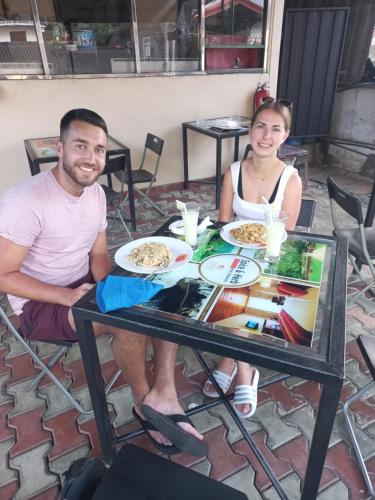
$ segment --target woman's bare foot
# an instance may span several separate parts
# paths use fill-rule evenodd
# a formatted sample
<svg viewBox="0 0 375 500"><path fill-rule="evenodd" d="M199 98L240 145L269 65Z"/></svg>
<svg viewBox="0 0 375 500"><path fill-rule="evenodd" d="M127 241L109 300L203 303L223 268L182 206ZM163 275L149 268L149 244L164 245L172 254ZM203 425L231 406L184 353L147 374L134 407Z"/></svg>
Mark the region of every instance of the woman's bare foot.
<svg viewBox="0 0 375 500"><path fill-rule="evenodd" d="M236 361L230 358L222 358L217 368L217 370L222 372L229 376L230 377L235 369L236 365ZM216 394L216 391L213 386L209 380L208 379L205 385L205 392L209 392Z"/></svg>

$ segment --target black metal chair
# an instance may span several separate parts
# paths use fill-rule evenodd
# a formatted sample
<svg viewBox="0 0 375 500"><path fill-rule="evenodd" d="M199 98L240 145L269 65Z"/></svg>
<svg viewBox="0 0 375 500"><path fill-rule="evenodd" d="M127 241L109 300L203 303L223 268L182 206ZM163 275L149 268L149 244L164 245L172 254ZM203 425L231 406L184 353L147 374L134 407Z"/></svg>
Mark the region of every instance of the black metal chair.
<svg viewBox="0 0 375 500"><path fill-rule="evenodd" d="M124 190L126 170L126 158L124 154L123 155L108 159L103 174L109 176L114 173L121 183L120 192L113 189L112 185L106 185L102 184L106 197L109 209L113 209L115 213L115 218L119 219L123 225L128 235L128 241L133 239L122 213L124 202L128 197L124 198L125 195ZM107 217L111 218L111 214L107 214Z"/></svg>
<svg viewBox="0 0 375 500"><path fill-rule="evenodd" d="M51 370L58 360L62 358L73 344L73 342L65 341L59 341L47 342L58 346L56 351L46 364L39 356L38 357L36 343L30 342L24 338L9 319L10 316L4 307L0 304L0 318L10 332L30 355L40 370L39 374L30 381L26 388L27 391L35 389L46 374L51 380L63 393L68 399L72 406L80 413L86 415L91 414L93 410L85 410L82 406L72 395L54 374ZM52 324L50 328L54 328Z"/></svg>
<svg viewBox="0 0 375 500"><path fill-rule="evenodd" d="M149 194L152 187L156 179L159 168L160 160L164 144L164 140L148 132L146 139L145 145L140 165L138 169L132 170L132 174L134 189L141 197L142 202L146 202L164 216L168 214L159 207L150 199ZM151 157L155 158L154 159L153 173L144 168L146 160ZM137 184L148 184L144 192L135 185ZM126 197L123 203L125 203L128 197Z"/></svg>
<svg viewBox="0 0 375 500"><path fill-rule="evenodd" d="M353 447L358 463L360 467L369 492L372 498L375 498L375 491L373 486L363 457L357 441L349 414L349 408L352 403L362 397L365 392L374 387L375 383L375 337L367 334L360 334L357 339L357 343L373 379L345 402L343 409L345 420L352 442Z"/></svg>
<svg viewBox="0 0 375 500"><path fill-rule="evenodd" d="M334 236L347 238L349 243L349 258L353 268L365 286L348 300L348 304L364 293L369 289L375 285L375 268L372 261L375 257L375 227L364 228L364 221L361 203L358 197L338 186L331 176L327 178L328 191L331 207L332 218L334 226ZM334 202L351 217L357 223L357 227L351 228L339 228L337 216L335 210ZM361 265L368 265L373 278L368 281L363 277L357 263Z"/></svg>
<svg viewBox="0 0 375 500"><path fill-rule="evenodd" d="M310 232L313 222L314 215L315 211L316 203L314 200L302 199L301 206L297 221L296 226L300 228L304 228L308 232Z"/></svg>
<svg viewBox="0 0 375 500"><path fill-rule="evenodd" d="M81 404L75 399L71 393L60 381L54 374L52 370L54 366L59 360L65 356L67 352L76 342L55 340L50 342L46 341L42 341L32 342L27 340L16 328L9 318L15 314L11 311L8 311L7 302L4 294L0 294L0 321L24 348L31 356L40 371L29 383L26 387L26 391L35 390L45 375L49 377L52 382L60 389L67 398L73 407L82 415L88 415L92 413L92 410L85 410ZM38 344L47 343L58 347L46 364L38 354ZM110 381L105 388L105 394L108 394L114 384L122 373L119 368L115 373Z"/></svg>

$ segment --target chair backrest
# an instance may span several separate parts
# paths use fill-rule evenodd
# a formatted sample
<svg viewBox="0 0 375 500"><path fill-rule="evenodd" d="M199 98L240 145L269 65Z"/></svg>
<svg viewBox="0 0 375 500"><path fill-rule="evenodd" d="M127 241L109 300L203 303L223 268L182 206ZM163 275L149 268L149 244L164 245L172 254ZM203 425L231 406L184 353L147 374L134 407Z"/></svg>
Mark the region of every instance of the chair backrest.
<svg viewBox="0 0 375 500"><path fill-rule="evenodd" d="M301 206L296 225L297 226L306 228L308 231L312 227L314 215L316 204L315 200L302 199Z"/></svg>
<svg viewBox="0 0 375 500"><path fill-rule="evenodd" d="M119 156L113 157L107 160L104 171L103 170L103 175L108 174L110 174L118 172L125 172L126 166L126 159L125 155L121 155Z"/></svg>
<svg viewBox="0 0 375 500"><path fill-rule="evenodd" d="M332 177L328 177L327 180L328 192L331 203L331 209L332 207L332 201L334 201L346 212L352 217L356 220L359 225L362 225L364 221L363 216L361 203L358 197L351 193L345 190L338 186ZM333 216L334 219L334 213Z"/></svg>
<svg viewBox="0 0 375 500"><path fill-rule="evenodd" d="M163 148L164 142L164 140L150 133L148 133L146 138L145 147L147 149L149 149L159 156L161 156Z"/></svg>

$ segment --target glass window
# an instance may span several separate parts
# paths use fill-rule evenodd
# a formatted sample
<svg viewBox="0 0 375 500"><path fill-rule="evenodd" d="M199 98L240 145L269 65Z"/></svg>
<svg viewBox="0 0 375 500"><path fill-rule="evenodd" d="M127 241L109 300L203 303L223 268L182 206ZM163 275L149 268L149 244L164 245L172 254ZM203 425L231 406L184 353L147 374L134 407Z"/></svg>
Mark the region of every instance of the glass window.
<svg viewBox="0 0 375 500"><path fill-rule="evenodd" d="M0 1L0 74L14 75L25 74L43 74L43 70L40 51L30 5L29 0L18 0L17 2L10 0Z"/></svg>
<svg viewBox="0 0 375 500"><path fill-rule="evenodd" d="M199 70L199 47L198 43L199 21L199 0L171 0L167 2L163 0L136 0L137 12L138 34L141 65L141 72L189 72Z"/></svg>
<svg viewBox="0 0 375 500"><path fill-rule="evenodd" d="M224 69L228 70L239 69L262 68L264 54L265 16L266 0L206 0L205 7L206 60L206 70Z"/></svg>
<svg viewBox="0 0 375 500"><path fill-rule="evenodd" d="M43 36L51 74L94 74L131 73L135 71L131 15L131 0L56 0L52 3L38 0L38 6L41 23L44 27Z"/></svg>

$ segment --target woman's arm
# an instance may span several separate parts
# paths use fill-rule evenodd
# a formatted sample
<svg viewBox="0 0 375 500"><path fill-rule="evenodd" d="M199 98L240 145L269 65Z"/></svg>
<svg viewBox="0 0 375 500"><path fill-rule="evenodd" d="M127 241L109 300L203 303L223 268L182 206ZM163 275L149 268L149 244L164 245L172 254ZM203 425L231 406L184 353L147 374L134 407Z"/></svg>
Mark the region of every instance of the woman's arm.
<svg viewBox="0 0 375 500"><path fill-rule="evenodd" d="M302 194L302 183L300 177L296 171L289 179L285 189L284 195L284 199L282 205L282 210L288 213L288 222L286 228L288 230L294 230L299 213L301 204Z"/></svg>
<svg viewBox="0 0 375 500"><path fill-rule="evenodd" d="M225 171L223 183L221 194L219 212L219 222L229 222L232 220L233 212L232 203L233 205L233 192L232 179L231 168L229 168Z"/></svg>

